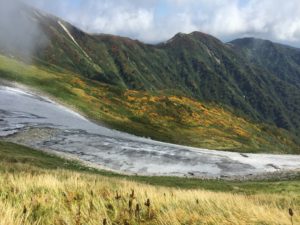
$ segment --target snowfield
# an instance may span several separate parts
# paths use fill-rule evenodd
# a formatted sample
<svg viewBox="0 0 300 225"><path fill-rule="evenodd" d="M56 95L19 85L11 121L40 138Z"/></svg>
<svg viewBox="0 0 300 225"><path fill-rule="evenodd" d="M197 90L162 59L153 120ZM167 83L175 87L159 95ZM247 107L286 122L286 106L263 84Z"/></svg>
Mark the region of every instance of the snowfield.
<svg viewBox="0 0 300 225"><path fill-rule="evenodd" d="M245 154L217 151L170 144L139 137L109 129L91 122L79 114L44 97L16 88L0 86L0 137L15 142L37 148L55 152L59 152L69 156L73 156L90 164L111 170L129 174L176 176L189 176L205 178L226 178L255 176L269 172L296 170L300 170L300 155Z"/></svg>

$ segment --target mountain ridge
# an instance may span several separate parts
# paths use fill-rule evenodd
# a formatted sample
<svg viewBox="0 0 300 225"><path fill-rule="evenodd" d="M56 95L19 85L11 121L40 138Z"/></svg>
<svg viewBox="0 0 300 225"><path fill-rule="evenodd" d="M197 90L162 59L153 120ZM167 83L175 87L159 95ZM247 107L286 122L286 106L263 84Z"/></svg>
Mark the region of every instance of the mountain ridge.
<svg viewBox="0 0 300 225"><path fill-rule="evenodd" d="M262 42L260 52L242 42L237 46L238 39L229 43L224 43L211 35L200 32L193 32L189 34L179 33L168 41L154 45L145 43L125 37L103 34L88 34L67 22L56 17L45 14L30 13L29 17L34 17L43 33L47 38L47 44L32 53L32 63L39 66L50 66L76 73L93 81L102 82L119 88L150 92L159 92L163 91L193 98L203 102L209 102L234 109L235 114L258 122L269 123L288 130L296 135L300 133L300 59L297 49L289 49L271 42L271 48L269 42ZM284 63L274 65L273 61L279 61L284 58ZM12 55L7 51L5 55ZM252 60L257 57L258 61Z"/></svg>

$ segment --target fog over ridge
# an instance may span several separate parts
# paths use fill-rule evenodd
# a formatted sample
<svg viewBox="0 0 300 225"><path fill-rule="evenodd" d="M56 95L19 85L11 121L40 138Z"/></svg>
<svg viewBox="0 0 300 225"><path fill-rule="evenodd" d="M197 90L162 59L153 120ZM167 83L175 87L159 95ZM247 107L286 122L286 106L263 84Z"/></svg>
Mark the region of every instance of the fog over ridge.
<svg viewBox="0 0 300 225"><path fill-rule="evenodd" d="M33 15L34 10L30 8L19 0L14 0L10 1L4 0L0 0L0 32L1 30L0 39L0 50L11 55L12 57L17 55L22 57L23 61L30 61L32 56L35 51L37 51L46 46L47 42L47 38L43 31L39 26L39 22L36 17L38 14ZM30 13L26 13L26 10L30 10Z"/></svg>

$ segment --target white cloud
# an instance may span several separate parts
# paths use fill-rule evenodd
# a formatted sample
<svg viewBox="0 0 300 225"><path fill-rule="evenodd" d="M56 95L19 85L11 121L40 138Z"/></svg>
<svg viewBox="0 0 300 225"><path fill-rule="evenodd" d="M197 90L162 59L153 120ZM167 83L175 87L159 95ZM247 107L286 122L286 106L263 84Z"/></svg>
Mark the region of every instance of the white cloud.
<svg viewBox="0 0 300 225"><path fill-rule="evenodd" d="M228 40L239 37L246 36L254 36L292 44L300 46L300 0L191 0L82 0L76 7L73 0L55 0L51 1L45 0L24 0L38 7L42 8L58 15L89 32L116 34L126 36L148 42L156 42L165 40L169 38L177 32L190 32L198 30L212 34L224 40Z"/></svg>
<svg viewBox="0 0 300 225"><path fill-rule="evenodd" d="M4 0L0 0L0 31L1 29L0 38L0 47L1 51L8 52L13 55L16 53L23 57L23 60L27 61L31 60L32 53L36 51L37 49L45 47L47 43L47 38L44 34L39 28L38 23L33 19L29 17L24 16L21 12L20 8L21 6L17 0L9 1Z"/></svg>

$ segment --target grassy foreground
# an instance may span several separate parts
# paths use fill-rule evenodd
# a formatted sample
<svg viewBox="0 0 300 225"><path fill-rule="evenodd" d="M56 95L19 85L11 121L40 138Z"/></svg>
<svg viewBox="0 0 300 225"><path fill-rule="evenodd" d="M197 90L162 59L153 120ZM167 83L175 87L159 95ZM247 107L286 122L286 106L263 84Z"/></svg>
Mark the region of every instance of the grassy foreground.
<svg viewBox="0 0 300 225"><path fill-rule="evenodd" d="M300 181L270 182L248 182L244 183L219 181L204 181L181 178L174 178L166 183L164 178L156 178L153 182L152 178L132 177L125 177L107 172L93 170L80 165L76 162L69 161L21 146L0 141L0 225L26 224L40 224L101 224L164 224L168 225L185 224L234 224L241 225L245 224L276 225L291 224L291 219L287 209L292 208L295 214L293 218L294 224L298 224L300 220L298 213L300 209ZM156 186L146 184L148 181L160 184ZM194 182L194 189L189 185ZM179 185L183 189L177 189ZM218 190L214 192L208 189Z"/></svg>

